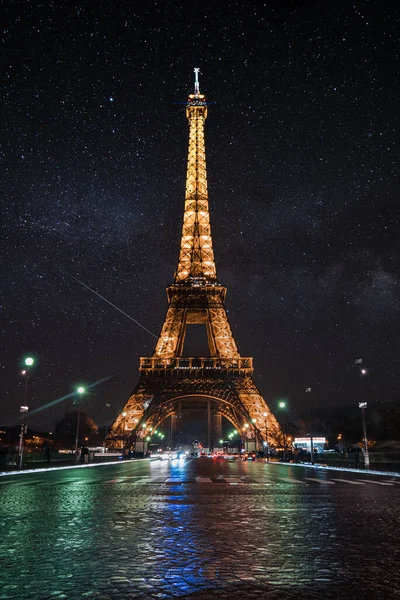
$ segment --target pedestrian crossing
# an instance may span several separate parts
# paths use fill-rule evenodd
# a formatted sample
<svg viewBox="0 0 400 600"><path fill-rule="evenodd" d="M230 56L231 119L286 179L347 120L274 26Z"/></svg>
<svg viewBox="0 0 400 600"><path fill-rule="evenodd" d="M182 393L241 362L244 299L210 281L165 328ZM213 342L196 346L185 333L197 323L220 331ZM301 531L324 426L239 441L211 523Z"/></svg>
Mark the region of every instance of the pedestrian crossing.
<svg viewBox="0 0 400 600"><path fill-rule="evenodd" d="M234 486L243 485L273 486L279 484L290 484L307 486L312 484L323 487L341 484L364 486L369 484L373 484L383 486L392 486L400 482L395 480L357 479L332 478L304 477L304 479L299 479L295 477L285 476L280 476L273 480L252 478L248 476L228 476L220 475L216 477L197 476L194 479L182 477L157 477L153 478L146 476L122 476L103 482L108 485L118 483L141 484L165 484L170 485L193 484L205 485L216 484L222 484Z"/></svg>
<svg viewBox="0 0 400 600"><path fill-rule="evenodd" d="M336 485L345 486L367 486L392 487L400 484L400 478L383 479L373 478L359 478L349 479L337 477L305 477L301 479L294 476L283 475L271 478L253 478L249 476L233 476L219 475L214 477L198 476L191 477L187 476L165 476L133 475L118 476L105 481L100 478L89 480L78 477L67 478L69 480L49 481L41 479L21 479L12 483L23 486L30 485L48 487L55 485L71 485L75 486L94 485L104 485L108 486L126 484L130 486L153 485L157 484L174 485L192 484L200 486L207 485L244 486L245 485L271 487L279 485L310 486L329 488ZM7 477L0 481L0 487L7 483Z"/></svg>

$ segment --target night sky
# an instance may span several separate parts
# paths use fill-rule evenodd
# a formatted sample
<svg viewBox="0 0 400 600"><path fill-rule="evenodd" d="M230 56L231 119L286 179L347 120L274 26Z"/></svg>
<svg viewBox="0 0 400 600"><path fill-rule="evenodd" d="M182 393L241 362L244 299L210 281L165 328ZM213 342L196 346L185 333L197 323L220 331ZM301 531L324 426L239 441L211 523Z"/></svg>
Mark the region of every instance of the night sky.
<svg viewBox="0 0 400 600"><path fill-rule="evenodd" d="M138 380L139 357L152 354L155 338L67 275L65 271L87 284L158 336L167 308L165 289L172 281L178 257L184 202L188 132L184 103L193 88L193 67L200 67L200 90L211 104L205 127L211 222L218 278L228 289L226 305L240 354L254 357L256 382L273 409L276 398L287 397L292 411L301 411L307 401L305 389L311 386L313 399L319 407L356 405L361 396L371 402L392 402L398 399L399 303L395 158L396 98L396 15L390 12L388 2L268 2L256 8L256 2L60 2L9 1L2 27L2 101L1 144L2 235L1 316L2 344L0 424L16 424L24 393L19 360L29 352L38 359L32 373L29 406L33 410L70 393L78 383L90 384L111 377L86 395L83 407L100 424L114 419ZM29 423L48 430L71 405L71 398L37 413ZM369 373L362 385L352 363L361 356Z"/></svg>

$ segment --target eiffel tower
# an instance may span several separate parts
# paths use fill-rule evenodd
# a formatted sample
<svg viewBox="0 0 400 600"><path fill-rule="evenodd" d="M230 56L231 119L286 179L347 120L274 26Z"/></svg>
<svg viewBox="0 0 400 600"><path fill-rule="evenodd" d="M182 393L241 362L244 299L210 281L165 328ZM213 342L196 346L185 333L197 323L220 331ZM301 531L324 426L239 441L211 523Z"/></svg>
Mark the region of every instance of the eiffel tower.
<svg viewBox="0 0 400 600"><path fill-rule="evenodd" d="M199 69L195 68L194 93L189 95L186 105L186 116L189 122L189 143L184 214L179 258L173 284L167 288L168 311L152 356L140 358L140 380L109 431L108 443L122 445L128 436L137 442L151 439L152 434L167 421L174 432L179 430L183 406L193 409L206 408L208 415L208 443L211 447L221 435L222 416L226 418L247 442L251 441L253 447L260 447L263 441L275 446L280 436L280 426L253 381L253 359L240 355L231 330L225 307L226 288L218 282L212 243L208 198L204 130L208 107L205 96L200 93L198 75ZM206 327L209 357L183 357L183 350L187 325L200 324Z"/></svg>

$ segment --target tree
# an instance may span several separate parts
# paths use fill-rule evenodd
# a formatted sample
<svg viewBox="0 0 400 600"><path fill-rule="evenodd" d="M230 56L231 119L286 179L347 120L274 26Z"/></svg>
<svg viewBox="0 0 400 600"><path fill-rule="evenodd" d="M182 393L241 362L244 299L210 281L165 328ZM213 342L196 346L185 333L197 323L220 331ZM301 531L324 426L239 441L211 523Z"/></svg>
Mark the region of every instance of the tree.
<svg viewBox="0 0 400 600"><path fill-rule="evenodd" d="M74 411L70 412L67 412L55 426L54 431L54 439L61 444L73 448L75 444L77 425L78 411ZM79 433L78 446L82 445L86 438L88 438L87 443L98 443L98 427L92 418L80 410L79 427Z"/></svg>

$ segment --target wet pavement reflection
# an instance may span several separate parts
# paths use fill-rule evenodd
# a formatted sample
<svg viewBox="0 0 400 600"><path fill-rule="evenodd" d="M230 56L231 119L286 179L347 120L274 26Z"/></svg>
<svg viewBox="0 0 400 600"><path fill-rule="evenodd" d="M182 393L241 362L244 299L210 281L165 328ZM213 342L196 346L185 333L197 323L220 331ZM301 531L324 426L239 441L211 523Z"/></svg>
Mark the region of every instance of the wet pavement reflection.
<svg viewBox="0 0 400 600"><path fill-rule="evenodd" d="M101 600L148 598L329 598L354 599L395 598L400 591L398 536L399 530L398 506L400 487L397 481L386 478L333 473L276 465L195 459L183 461L134 461L116 465L4 478L0 480L0 513L1 521L0 556L1 572L0 599L36 600L90 598Z"/></svg>

